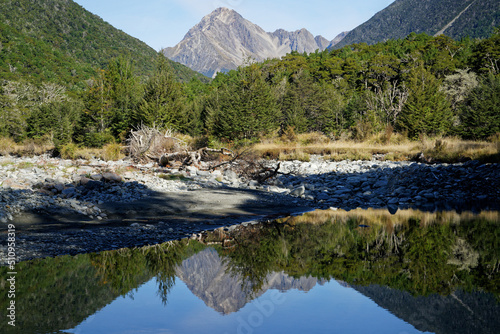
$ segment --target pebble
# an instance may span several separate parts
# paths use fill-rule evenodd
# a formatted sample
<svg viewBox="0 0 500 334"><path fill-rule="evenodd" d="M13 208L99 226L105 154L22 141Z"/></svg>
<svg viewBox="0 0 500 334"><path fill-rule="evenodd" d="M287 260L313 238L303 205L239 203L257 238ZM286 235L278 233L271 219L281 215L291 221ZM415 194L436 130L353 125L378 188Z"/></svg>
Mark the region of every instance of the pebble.
<svg viewBox="0 0 500 334"><path fill-rule="evenodd" d="M43 210L48 212L64 210L82 213L100 220L107 218L96 206L108 201L129 202L146 197L152 192L182 192L205 188L228 187L254 189L306 199L322 207L339 206L343 208L396 206L407 207L428 206L432 204L446 203L447 207L475 204L486 206L497 205L500 197L500 170L498 164L482 164L477 161L471 161L466 163L429 165L421 163L371 160L367 161L328 161L313 155L309 162L289 161L280 162L279 176L268 180L266 184L260 184L254 180L244 180L231 168L209 171L190 166L184 172L177 169L156 169L154 164L133 164L129 161L107 162L99 160L63 160L47 156L29 157L0 157L0 222L10 222L19 212L29 210ZM278 161L267 161L268 167L274 170L277 166Z"/></svg>
<svg viewBox="0 0 500 334"><path fill-rule="evenodd" d="M453 164L438 164L430 165L414 162L372 161L328 161L313 155L309 162L291 161L281 161L277 176L269 179L263 185L254 180L246 180L226 166L222 169L213 171L201 170L193 166L186 170L159 168L152 164L134 164L128 160L109 162L98 160L63 160L47 156L27 157L0 157L0 222L4 224L15 220L16 215L24 211L35 210L48 213L80 213L93 220L105 221L108 215L98 207L106 201L131 202L148 196L153 192L185 192L205 188L219 188L230 187L257 190L290 196L290 203L307 199L312 207L338 209L369 208L386 208L392 213L403 208L434 210L441 208L460 210L473 208L498 210L500 198L500 169L498 164L482 164L477 161ZM128 246L126 240L138 229L154 229L150 226L144 226L134 223L128 228L111 230L115 246ZM80 252L98 247L89 243L95 236L89 231L86 235L75 234L74 238L89 238ZM37 250L30 248L29 237L21 241L30 257L36 257ZM191 235L194 231L180 231L169 227L164 230L171 236L184 233ZM279 161L266 161L271 171L276 169ZM160 240L165 237L160 234L156 237Z"/></svg>

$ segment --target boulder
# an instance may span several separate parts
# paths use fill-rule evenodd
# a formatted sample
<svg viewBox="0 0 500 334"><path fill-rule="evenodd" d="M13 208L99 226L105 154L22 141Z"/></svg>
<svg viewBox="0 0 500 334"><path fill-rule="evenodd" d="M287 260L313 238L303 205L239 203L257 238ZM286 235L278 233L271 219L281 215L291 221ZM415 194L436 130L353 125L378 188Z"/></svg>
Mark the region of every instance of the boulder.
<svg viewBox="0 0 500 334"><path fill-rule="evenodd" d="M291 191L290 195L297 197L304 195L305 191L305 187L302 185L296 188Z"/></svg>
<svg viewBox="0 0 500 334"><path fill-rule="evenodd" d="M103 179L108 182L120 182L122 181L122 177L119 175L113 172L107 172L102 174Z"/></svg>

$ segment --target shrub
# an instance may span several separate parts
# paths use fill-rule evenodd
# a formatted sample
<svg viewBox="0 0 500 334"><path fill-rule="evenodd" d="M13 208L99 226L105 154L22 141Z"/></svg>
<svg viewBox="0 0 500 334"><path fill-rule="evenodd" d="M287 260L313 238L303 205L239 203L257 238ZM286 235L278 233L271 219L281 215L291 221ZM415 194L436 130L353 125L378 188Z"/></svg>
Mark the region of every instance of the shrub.
<svg viewBox="0 0 500 334"><path fill-rule="evenodd" d="M77 157L79 146L73 143L69 143L59 147L59 153L62 159L76 159Z"/></svg>
<svg viewBox="0 0 500 334"><path fill-rule="evenodd" d="M11 138L5 137L0 137L0 155L7 156L16 152L16 143Z"/></svg>
<svg viewBox="0 0 500 334"><path fill-rule="evenodd" d="M34 138L28 139L23 142L23 152L24 154L29 156L40 155L45 153L51 149L53 148L53 144L49 137L49 136L46 135L40 138Z"/></svg>
<svg viewBox="0 0 500 334"><path fill-rule="evenodd" d="M320 132L310 132L312 133L307 133L298 135L298 141L299 139L301 145L322 144L330 142L329 138L322 133Z"/></svg>
<svg viewBox="0 0 500 334"><path fill-rule="evenodd" d="M122 148L120 144L115 143L111 143L104 146L101 153L101 158L106 161L115 161L119 160L123 158L123 154L121 152Z"/></svg>

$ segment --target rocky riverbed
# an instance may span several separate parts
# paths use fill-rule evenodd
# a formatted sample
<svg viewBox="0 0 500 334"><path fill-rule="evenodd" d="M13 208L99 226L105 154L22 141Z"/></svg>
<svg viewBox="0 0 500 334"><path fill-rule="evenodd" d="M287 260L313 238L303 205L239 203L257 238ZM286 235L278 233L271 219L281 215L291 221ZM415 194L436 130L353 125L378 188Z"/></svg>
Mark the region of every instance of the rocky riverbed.
<svg viewBox="0 0 500 334"><path fill-rule="evenodd" d="M390 212L409 207L424 210L497 210L500 203L500 170L498 164L481 164L476 161L458 164L444 164L428 165L414 162L370 161L326 161L314 155L310 162L288 161L266 161L268 167L274 169L279 165L278 174L264 184L242 178L229 166L212 171L189 167L183 170L172 168L161 168L153 164L136 164L129 160L106 162L99 160L64 160L44 156L16 158L0 156L0 223L3 227L0 243L0 262L5 265L7 257L7 225L14 224L16 231L16 261L33 258L146 245L194 235L202 231L231 225L245 221L257 221L318 208L340 208L348 210L360 207L388 208Z"/></svg>

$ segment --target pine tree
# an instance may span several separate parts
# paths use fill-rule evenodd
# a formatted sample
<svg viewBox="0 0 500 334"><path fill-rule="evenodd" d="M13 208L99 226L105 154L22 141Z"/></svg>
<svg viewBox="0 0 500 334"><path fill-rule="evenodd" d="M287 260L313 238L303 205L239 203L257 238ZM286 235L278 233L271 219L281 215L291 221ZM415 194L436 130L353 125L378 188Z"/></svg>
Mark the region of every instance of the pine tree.
<svg viewBox="0 0 500 334"><path fill-rule="evenodd" d="M110 99L112 100L111 113L111 122L110 127L114 136L124 138L132 126L132 113L138 105L142 93L138 78L134 74L134 67L129 59L123 57L119 57L111 60L106 73L107 80L110 86Z"/></svg>
<svg viewBox="0 0 500 334"><path fill-rule="evenodd" d="M132 119L136 125L142 124L150 126L155 124L161 127L170 127L180 131L189 120L185 111L185 106L186 98L180 83L176 81L174 74L167 60L163 54L159 53L157 57L157 65L155 73L147 82L144 89L144 95Z"/></svg>
<svg viewBox="0 0 500 334"><path fill-rule="evenodd" d="M261 71L255 63L251 65L231 72L226 76L230 79L214 91L209 106L208 127L212 135L229 140L254 139L258 136L267 134L278 127L280 117L280 113L278 108L270 86L265 81Z"/></svg>
<svg viewBox="0 0 500 334"><path fill-rule="evenodd" d="M486 139L490 136L500 132L500 77L490 73L487 77L483 79L482 83L472 91L462 108L461 120L462 136L471 139Z"/></svg>
<svg viewBox="0 0 500 334"><path fill-rule="evenodd" d="M49 136L55 145L57 147L69 143L72 139L74 128L74 124L78 122L82 112L83 106L80 101L60 101L41 105L33 112L27 120L27 135L31 138L40 138L44 136Z"/></svg>
<svg viewBox="0 0 500 334"><path fill-rule="evenodd" d="M446 98L445 94L439 90L440 82L436 79L432 73L420 65L411 72L408 81L409 96L405 105L397 122L399 130L408 132L409 137L415 139L420 134L436 135L445 133L451 124L452 114L450 105Z"/></svg>

